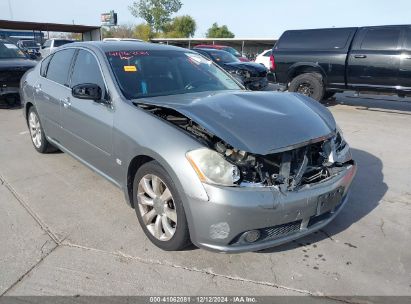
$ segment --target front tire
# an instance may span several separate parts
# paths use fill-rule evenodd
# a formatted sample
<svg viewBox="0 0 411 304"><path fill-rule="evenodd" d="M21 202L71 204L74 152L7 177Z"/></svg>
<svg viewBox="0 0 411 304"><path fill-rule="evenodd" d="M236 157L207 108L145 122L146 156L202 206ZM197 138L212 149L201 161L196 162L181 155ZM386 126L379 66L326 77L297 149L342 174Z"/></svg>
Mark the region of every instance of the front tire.
<svg viewBox="0 0 411 304"><path fill-rule="evenodd" d="M32 142L35 149L40 153L44 153L55 152L57 149L48 141L46 137L37 112L34 106L31 106L28 111L27 122Z"/></svg>
<svg viewBox="0 0 411 304"><path fill-rule="evenodd" d="M324 85L322 80L322 76L316 73L306 73L299 75L292 80L289 86L289 92L296 92L312 98L320 102L323 98L325 90L324 89Z"/></svg>
<svg viewBox="0 0 411 304"><path fill-rule="evenodd" d="M161 165L155 161L151 161L141 166L135 176L133 184L133 192L136 212L138 220L144 232L154 245L166 251L174 251L183 249L191 244L188 226L182 201L177 191L171 178Z"/></svg>

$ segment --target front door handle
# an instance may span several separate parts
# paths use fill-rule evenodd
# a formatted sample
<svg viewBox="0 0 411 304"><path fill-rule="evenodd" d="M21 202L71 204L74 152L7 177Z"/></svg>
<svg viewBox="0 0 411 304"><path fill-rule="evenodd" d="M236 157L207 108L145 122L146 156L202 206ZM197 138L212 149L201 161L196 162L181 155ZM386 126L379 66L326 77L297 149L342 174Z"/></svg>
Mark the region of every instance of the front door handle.
<svg viewBox="0 0 411 304"><path fill-rule="evenodd" d="M363 59L368 57L365 55L354 55L355 58Z"/></svg>
<svg viewBox="0 0 411 304"><path fill-rule="evenodd" d="M60 100L62 103L64 107L65 108L69 108L71 105L70 98L68 97Z"/></svg>
<svg viewBox="0 0 411 304"><path fill-rule="evenodd" d="M36 84L34 88L37 94L38 93L42 90L41 88L41 84L37 84L37 86Z"/></svg>

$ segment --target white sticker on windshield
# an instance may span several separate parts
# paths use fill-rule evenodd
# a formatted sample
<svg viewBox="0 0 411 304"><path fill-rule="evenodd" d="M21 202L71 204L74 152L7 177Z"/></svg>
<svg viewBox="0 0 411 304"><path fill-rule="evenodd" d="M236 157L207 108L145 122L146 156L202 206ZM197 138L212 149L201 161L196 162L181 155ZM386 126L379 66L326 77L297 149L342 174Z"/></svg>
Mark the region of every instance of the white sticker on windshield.
<svg viewBox="0 0 411 304"><path fill-rule="evenodd" d="M18 49L18 47L16 45L12 44L3 44L9 49Z"/></svg>
<svg viewBox="0 0 411 304"><path fill-rule="evenodd" d="M210 65L213 63L209 60L208 60L202 56L198 54L189 53L185 53L194 63L201 64L206 64Z"/></svg>

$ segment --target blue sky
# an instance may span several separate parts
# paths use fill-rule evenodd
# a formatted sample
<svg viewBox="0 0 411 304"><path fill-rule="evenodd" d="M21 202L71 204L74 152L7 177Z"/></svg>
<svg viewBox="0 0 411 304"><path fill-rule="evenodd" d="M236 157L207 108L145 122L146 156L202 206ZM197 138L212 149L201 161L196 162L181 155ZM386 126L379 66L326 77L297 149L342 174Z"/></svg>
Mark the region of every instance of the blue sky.
<svg viewBox="0 0 411 304"><path fill-rule="evenodd" d="M411 0L405 0L267 0L256 0L252 1L236 0L182 0L184 6L178 14L188 14L196 19L198 27L195 37L203 37L208 27L214 22L225 24L235 33L236 37L257 37L278 38L284 30L291 29L372 25L393 24L411 24ZM129 0L29 0L0 0L0 19L10 19L10 13L8 2L10 1L14 20L66 23L71 23L91 25L98 25L100 13L113 9L118 13L119 23L138 23L143 21L135 18L130 14L127 8L133 1Z"/></svg>

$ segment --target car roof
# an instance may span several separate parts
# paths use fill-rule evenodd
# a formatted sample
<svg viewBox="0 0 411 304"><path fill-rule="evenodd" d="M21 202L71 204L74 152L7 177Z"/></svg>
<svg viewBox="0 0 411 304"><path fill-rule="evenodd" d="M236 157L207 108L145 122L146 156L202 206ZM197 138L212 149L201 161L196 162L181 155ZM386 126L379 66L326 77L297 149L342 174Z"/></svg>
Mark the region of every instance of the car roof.
<svg viewBox="0 0 411 304"><path fill-rule="evenodd" d="M78 47L95 48L100 50L105 53L107 52L118 51L136 50L137 51L154 51L159 50L163 51L167 50L172 51L180 51L191 52L190 50L183 48L168 45L152 43L133 41L89 41L85 42L75 42L68 45L65 45L61 48L70 47Z"/></svg>

